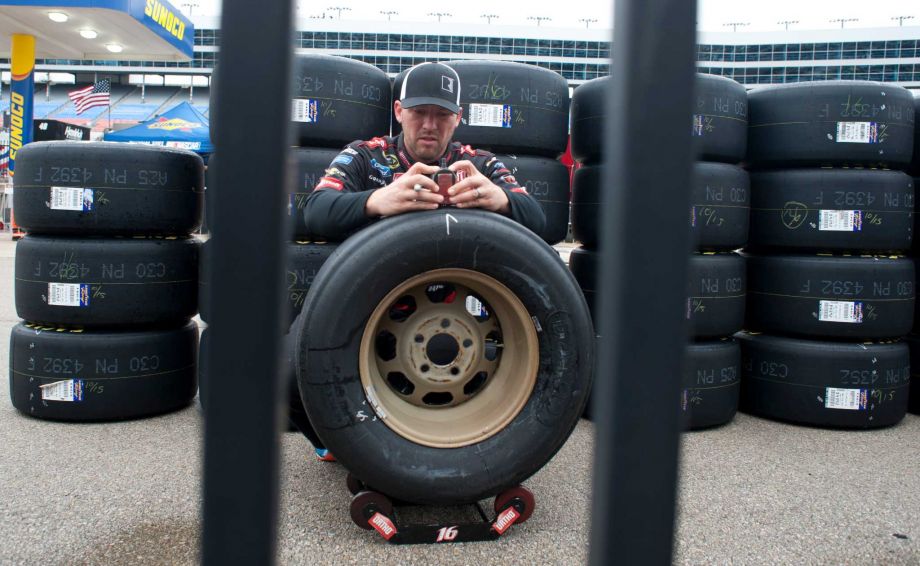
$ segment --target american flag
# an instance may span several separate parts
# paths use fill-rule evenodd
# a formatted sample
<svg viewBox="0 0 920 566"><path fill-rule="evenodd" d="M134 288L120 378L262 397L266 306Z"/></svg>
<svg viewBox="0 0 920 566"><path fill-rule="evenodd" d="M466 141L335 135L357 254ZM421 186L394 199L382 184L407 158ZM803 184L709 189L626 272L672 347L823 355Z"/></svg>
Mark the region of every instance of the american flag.
<svg viewBox="0 0 920 566"><path fill-rule="evenodd" d="M74 104L78 115L90 108L100 106L106 106L110 104L110 92L111 88L109 79L103 79L90 86L74 91L68 93L69 97Z"/></svg>

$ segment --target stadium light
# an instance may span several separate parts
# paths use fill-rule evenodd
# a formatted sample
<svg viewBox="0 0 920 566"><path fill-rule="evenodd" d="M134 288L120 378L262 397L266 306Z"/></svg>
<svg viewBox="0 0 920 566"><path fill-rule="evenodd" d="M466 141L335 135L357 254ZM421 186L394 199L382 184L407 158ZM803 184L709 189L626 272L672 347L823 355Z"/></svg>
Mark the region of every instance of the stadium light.
<svg viewBox="0 0 920 566"><path fill-rule="evenodd" d="M483 14L479 17L484 18L486 18L488 24L491 24L492 19L498 19L499 17L498 15L492 14Z"/></svg>
<svg viewBox="0 0 920 566"><path fill-rule="evenodd" d="M452 17L452 13L442 12L431 12L427 14L430 17L437 17L440 24L442 17Z"/></svg>
<svg viewBox="0 0 920 566"><path fill-rule="evenodd" d="M785 26L785 30L788 31L790 25L792 24L796 24L801 23L797 20L783 20L785 21L780 21L776 23L779 25L783 25Z"/></svg>
<svg viewBox="0 0 920 566"><path fill-rule="evenodd" d="M68 21L69 18L65 13L53 11L48 13L48 18L57 23L63 23Z"/></svg>
<svg viewBox="0 0 920 566"><path fill-rule="evenodd" d="M855 22L860 20L857 18L839 18L837 19L833 19L829 20L829 22L834 23L840 23L840 28L843 29L846 22Z"/></svg>
<svg viewBox="0 0 920 566"><path fill-rule="evenodd" d="M589 27L591 23L595 23L599 20L591 18L590 18L584 18L577 20L580 22L586 23L585 24L586 29L589 28Z"/></svg>
<svg viewBox="0 0 920 566"><path fill-rule="evenodd" d="M96 31L91 29L85 28L87 29L82 29L78 32L83 38L90 39L95 39L98 35Z"/></svg>
<svg viewBox="0 0 920 566"><path fill-rule="evenodd" d="M553 18L542 16L530 16L526 18L529 20L533 20L537 22L537 26L540 27L542 21L551 21L552 19Z"/></svg>
<svg viewBox="0 0 920 566"><path fill-rule="evenodd" d="M390 21L392 16L394 15L398 15L399 13L398 11L392 10L389 10L385 11L380 11L379 14L387 16L388 21Z"/></svg>
<svg viewBox="0 0 920 566"><path fill-rule="evenodd" d="M903 21L908 20L914 19L914 16L896 16L889 18L892 20L898 20L899 24L899 27L903 26Z"/></svg>
<svg viewBox="0 0 920 566"><path fill-rule="evenodd" d="M110 43L105 45L106 49L111 52L114 53L119 53L123 51L123 47L119 44L115 43Z"/></svg>
<svg viewBox="0 0 920 566"><path fill-rule="evenodd" d="M745 27L750 25L750 23L748 22L729 22L731 23L727 23L723 24L723 27L732 27L733 31L733 32L737 32L737 28L740 27Z"/></svg>
<svg viewBox="0 0 920 566"><path fill-rule="evenodd" d="M337 13L337 19L341 19L341 15L343 11L351 11L351 8L347 7L335 6L333 6L326 9L329 11L336 11Z"/></svg>

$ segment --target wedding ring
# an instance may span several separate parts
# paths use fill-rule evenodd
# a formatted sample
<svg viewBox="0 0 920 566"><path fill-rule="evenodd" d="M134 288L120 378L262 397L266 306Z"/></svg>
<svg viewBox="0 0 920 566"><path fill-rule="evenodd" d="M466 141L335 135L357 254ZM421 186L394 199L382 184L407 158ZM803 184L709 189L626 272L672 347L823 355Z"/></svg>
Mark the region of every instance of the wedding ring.
<svg viewBox="0 0 920 566"><path fill-rule="evenodd" d="M481 193L479 188L475 188L477 189L474 189L475 195L475 199L477 199L477 200L481 198Z"/></svg>
<svg viewBox="0 0 920 566"><path fill-rule="evenodd" d="M415 184L413 188L413 189L415 192L419 192L423 190L423 186L420 184Z"/></svg>

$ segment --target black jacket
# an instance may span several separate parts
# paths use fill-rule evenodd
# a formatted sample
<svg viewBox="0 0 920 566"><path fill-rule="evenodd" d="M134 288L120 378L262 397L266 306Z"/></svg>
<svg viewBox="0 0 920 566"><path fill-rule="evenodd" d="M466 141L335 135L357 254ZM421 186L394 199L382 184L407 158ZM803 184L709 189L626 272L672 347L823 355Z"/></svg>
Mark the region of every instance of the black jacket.
<svg viewBox="0 0 920 566"><path fill-rule="evenodd" d="M380 137L365 141L353 141L335 158L307 200L303 212L306 224L313 235L333 240L342 240L359 229L377 220L365 215L365 203L375 189L384 187L406 172L412 165L401 134L397 137ZM474 149L453 141L442 157L447 159L448 165L461 160L469 160L481 172L505 192L509 200L509 217L537 234L544 229L545 215L540 204L518 184L513 175L497 157L488 152Z"/></svg>

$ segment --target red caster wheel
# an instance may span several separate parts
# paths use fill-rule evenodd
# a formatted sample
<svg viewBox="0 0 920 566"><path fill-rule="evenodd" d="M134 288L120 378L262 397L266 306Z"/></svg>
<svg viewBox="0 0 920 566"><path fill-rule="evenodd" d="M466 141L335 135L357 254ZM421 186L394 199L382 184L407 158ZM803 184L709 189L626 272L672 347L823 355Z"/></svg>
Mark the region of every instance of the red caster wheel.
<svg viewBox="0 0 920 566"><path fill-rule="evenodd" d="M356 525L364 529L369 530L373 528L368 521L378 512L390 518L393 517L393 507L391 501L385 496L379 493L371 491L361 491L353 497L350 506L350 514L352 519Z"/></svg>
<svg viewBox="0 0 920 566"><path fill-rule="evenodd" d="M494 511L499 514L510 505L514 505L520 516L514 523L520 524L528 520L533 513L535 506L535 499L533 493L528 489L522 486L516 486L501 493L496 496L494 504Z"/></svg>

